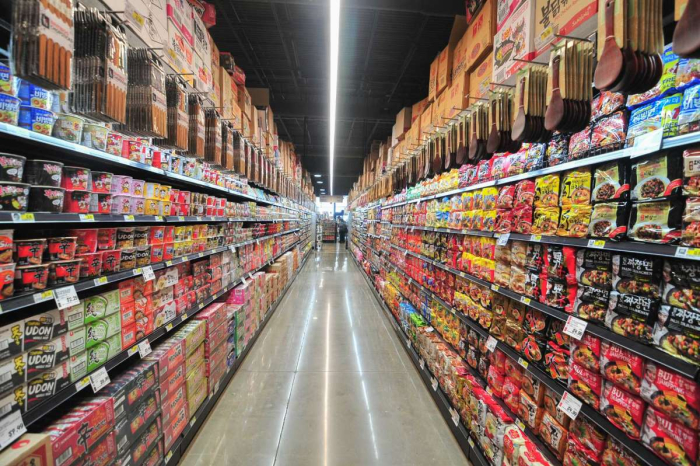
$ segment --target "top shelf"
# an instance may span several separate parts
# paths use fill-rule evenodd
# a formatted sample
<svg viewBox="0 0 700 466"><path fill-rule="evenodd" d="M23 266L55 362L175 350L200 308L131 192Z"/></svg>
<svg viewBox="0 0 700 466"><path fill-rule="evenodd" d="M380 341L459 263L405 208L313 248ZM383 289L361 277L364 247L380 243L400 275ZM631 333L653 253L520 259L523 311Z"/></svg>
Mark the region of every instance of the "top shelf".
<svg viewBox="0 0 700 466"><path fill-rule="evenodd" d="M200 180L134 161L121 157L112 155L102 151L30 131L23 128L0 122L0 139L23 143L29 141L38 149L57 151L62 154L83 159L91 159L105 163L111 166L125 168L141 172L144 177L161 179L184 185L202 188L222 195L234 196L241 199L265 205L280 207L294 212L311 213L298 205L292 206L276 202L271 199L258 197L239 191L223 187ZM241 182L241 188L246 187Z"/></svg>
<svg viewBox="0 0 700 466"><path fill-rule="evenodd" d="M403 205L436 199L493 186L503 186L519 181L553 173L557 173L577 168L605 163L621 159L629 159L639 157L657 152L655 148L651 147L647 150L639 147L630 147L607 153L564 163L512 176L494 180L486 181L450 191L385 205L381 209L386 209ZM700 132L697 132L663 139L660 150L670 149L700 143Z"/></svg>

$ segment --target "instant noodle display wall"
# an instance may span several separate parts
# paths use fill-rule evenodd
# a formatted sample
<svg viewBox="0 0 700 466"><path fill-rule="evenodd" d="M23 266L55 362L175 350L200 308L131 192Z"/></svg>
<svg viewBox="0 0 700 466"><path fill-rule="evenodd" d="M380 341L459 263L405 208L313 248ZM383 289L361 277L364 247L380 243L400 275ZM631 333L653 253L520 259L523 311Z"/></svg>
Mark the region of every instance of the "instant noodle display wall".
<svg viewBox="0 0 700 466"><path fill-rule="evenodd" d="M700 459L700 301L700 237L698 233L700 138L698 131L698 55L688 36L693 9L677 1L675 18L663 17L662 2L572 1L468 1L467 31L453 51L458 55L483 42L492 53L465 66L463 57L454 56L452 86L461 84L466 71L472 87L493 81L495 85L480 95L443 115L443 128L426 131L410 150L400 142L435 119L442 96L431 88L432 115L414 114L410 127L386 144L387 164L375 173L364 173L347 200L353 214L352 251L370 281L459 442L473 463L485 465L696 465ZM639 67L618 55L631 54L650 62ZM489 28L495 41L483 40ZM484 77L489 62L495 73Z"/></svg>
<svg viewBox="0 0 700 466"><path fill-rule="evenodd" d="M26 1L13 4L13 46L10 66L0 65L0 134L5 152L0 155L0 464L23 464L41 459L41 465L155 465L178 461L300 269L310 248L311 183L307 175L296 175L298 161L291 144L285 143L284 158L277 164L264 141L277 141L274 125L261 134L242 135L241 113L235 101L210 91L212 66L220 76L218 51L209 50L210 36L202 26L198 31L198 81L182 79L190 74L152 51L158 48L143 26L116 18L126 7L116 2ZM195 12L188 2L169 2L143 15L165 36L190 32ZM234 168L234 146L252 156ZM180 51L186 59L194 47L185 40ZM245 91L244 72L236 67L240 87ZM250 180L244 178L247 171L266 174ZM254 110L271 118L271 108Z"/></svg>

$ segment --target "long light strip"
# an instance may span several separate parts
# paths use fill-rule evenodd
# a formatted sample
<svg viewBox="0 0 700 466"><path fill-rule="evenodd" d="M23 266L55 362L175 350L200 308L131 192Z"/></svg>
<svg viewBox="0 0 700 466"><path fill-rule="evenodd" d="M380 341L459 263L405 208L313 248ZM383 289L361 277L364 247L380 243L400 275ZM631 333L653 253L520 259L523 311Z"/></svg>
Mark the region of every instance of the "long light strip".
<svg viewBox="0 0 700 466"><path fill-rule="evenodd" d="M330 71L330 140L330 190L329 194L333 196L334 182L334 168L335 146L336 122L337 97L338 77L339 45L340 16L341 0L330 0L330 7Z"/></svg>

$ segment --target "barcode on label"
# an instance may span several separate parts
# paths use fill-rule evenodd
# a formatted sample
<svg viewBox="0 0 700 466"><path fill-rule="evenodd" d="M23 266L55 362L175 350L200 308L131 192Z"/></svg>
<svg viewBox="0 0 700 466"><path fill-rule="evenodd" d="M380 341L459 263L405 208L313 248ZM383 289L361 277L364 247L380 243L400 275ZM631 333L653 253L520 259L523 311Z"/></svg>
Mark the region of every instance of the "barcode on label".
<svg viewBox="0 0 700 466"><path fill-rule="evenodd" d="M8 381L12 378L12 373L11 373L7 372L9 373L4 373L1 375L0 376L0 383L4 383Z"/></svg>
<svg viewBox="0 0 700 466"><path fill-rule="evenodd" d="M12 403L9 403L1 407L0 408L0 417L4 417L7 414L12 410Z"/></svg>
<svg viewBox="0 0 700 466"><path fill-rule="evenodd" d="M56 464L59 466L66 462L72 455L72 448L70 447L56 459Z"/></svg>
<svg viewBox="0 0 700 466"><path fill-rule="evenodd" d="M0 350L4 350L8 348L9 346L9 340L2 340L4 341L0 341Z"/></svg>

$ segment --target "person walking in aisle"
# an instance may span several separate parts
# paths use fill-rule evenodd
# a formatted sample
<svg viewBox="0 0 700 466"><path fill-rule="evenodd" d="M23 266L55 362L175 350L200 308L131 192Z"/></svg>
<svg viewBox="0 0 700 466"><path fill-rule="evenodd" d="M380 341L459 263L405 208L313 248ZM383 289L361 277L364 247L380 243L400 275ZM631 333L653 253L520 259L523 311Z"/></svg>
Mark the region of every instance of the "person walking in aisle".
<svg viewBox="0 0 700 466"><path fill-rule="evenodd" d="M348 230L347 226L343 219L342 218L338 218L338 224L339 240L341 243L345 243Z"/></svg>

